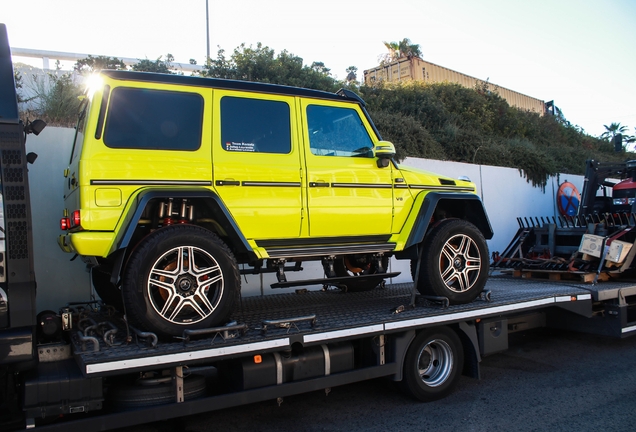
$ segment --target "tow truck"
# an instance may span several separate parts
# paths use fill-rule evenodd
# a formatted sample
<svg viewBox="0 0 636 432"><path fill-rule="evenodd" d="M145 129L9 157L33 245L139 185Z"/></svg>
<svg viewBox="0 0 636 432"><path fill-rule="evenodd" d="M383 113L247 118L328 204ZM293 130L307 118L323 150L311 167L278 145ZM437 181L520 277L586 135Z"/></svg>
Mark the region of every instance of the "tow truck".
<svg viewBox="0 0 636 432"><path fill-rule="evenodd" d="M295 395L380 377L397 381L406 393L421 401L439 400L455 390L461 374L478 379L481 357L506 350L510 333L541 327L569 329L620 338L636 334L636 283L610 282L594 285L580 283L528 280L491 276L479 298L467 304L451 305L447 298L421 295L413 283L392 284L369 291L348 293L327 289L301 289L293 293L242 298L226 326L186 330L180 335L162 339L153 333L132 327L123 314L101 302L71 303L60 297L58 310L38 311L35 306L36 285L27 164L35 161L35 155L25 152L26 134L42 132L44 124L36 120L25 125L19 120L6 29L0 25L0 168L3 236L0 269L0 427L4 430L107 430Z"/></svg>

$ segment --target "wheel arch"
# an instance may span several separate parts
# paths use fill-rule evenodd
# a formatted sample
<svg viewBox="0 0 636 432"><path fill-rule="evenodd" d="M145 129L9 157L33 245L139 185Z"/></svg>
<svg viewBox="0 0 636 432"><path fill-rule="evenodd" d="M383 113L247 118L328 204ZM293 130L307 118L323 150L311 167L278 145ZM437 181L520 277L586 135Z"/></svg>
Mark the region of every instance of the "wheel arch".
<svg viewBox="0 0 636 432"><path fill-rule="evenodd" d="M119 250L128 248L130 244L138 224L142 217L143 212L152 200L173 198L180 199L194 199L205 202L208 209L218 224L223 230L224 236L231 240L229 246L236 255L242 255L249 254L253 250L245 238L228 210L218 195L210 190L191 189L187 190L161 189L151 189L147 190L143 190L134 198L136 202L134 211L128 211L121 228L118 233L114 243L113 252Z"/></svg>
<svg viewBox="0 0 636 432"><path fill-rule="evenodd" d="M457 218L465 220L475 225L483 235L485 239L491 239L493 235L493 231L481 199L476 195L470 195L454 193L434 192L429 192L424 199L420 208L415 222L412 228L404 249L408 249L422 242L428 231L431 225L431 220L436 220L450 218Z"/></svg>
<svg viewBox="0 0 636 432"><path fill-rule="evenodd" d="M166 189L149 189L143 190L133 197L134 202L132 207L125 213L121 227L118 231L109 256L112 264L111 283L117 285L120 280L122 270L130 249L133 245L132 241L138 225L147 206L154 200L174 198L179 199L195 199L205 203L206 207L223 231L228 246L239 260L249 261L255 253L241 232L238 226L219 196L212 191L205 189Z"/></svg>

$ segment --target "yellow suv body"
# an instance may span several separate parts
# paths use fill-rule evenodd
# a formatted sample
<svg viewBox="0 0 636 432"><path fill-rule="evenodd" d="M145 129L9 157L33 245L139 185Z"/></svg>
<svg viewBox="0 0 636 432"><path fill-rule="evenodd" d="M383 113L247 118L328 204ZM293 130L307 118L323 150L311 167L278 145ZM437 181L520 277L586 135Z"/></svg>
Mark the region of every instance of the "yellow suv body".
<svg viewBox="0 0 636 432"><path fill-rule="evenodd" d="M63 250L79 254L91 266L94 286L104 301L126 308L132 323L164 335L180 334L184 329L223 324L231 312L240 288L238 263L249 264L252 272L276 271L280 286L288 286L284 271L300 269L300 261L316 260L323 263L327 283L348 290L374 289L387 275L387 259L391 256L414 260L420 292L447 296L455 304L473 300L483 288L489 262L485 239L493 234L473 183L403 167L393 161L394 146L382 140L359 97L344 89L335 94L299 88L235 81L105 70L99 76L102 82L89 93L82 106L69 167L65 172L64 234L58 240Z"/></svg>

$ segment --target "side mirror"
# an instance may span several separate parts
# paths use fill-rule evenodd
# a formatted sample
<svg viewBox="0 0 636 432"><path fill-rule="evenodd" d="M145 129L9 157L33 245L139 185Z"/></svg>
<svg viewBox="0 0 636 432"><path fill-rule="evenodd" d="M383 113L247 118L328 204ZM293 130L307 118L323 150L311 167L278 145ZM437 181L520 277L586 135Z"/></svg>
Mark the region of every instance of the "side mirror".
<svg viewBox="0 0 636 432"><path fill-rule="evenodd" d="M374 154L377 158L377 164L379 168L384 168L388 166L391 159L396 155L395 146L391 142L385 141L379 141L374 148Z"/></svg>
<svg viewBox="0 0 636 432"><path fill-rule="evenodd" d="M47 123L42 120L38 119L35 120L27 123L24 129L25 134L29 134L32 133L36 136L40 134L42 130L46 127Z"/></svg>

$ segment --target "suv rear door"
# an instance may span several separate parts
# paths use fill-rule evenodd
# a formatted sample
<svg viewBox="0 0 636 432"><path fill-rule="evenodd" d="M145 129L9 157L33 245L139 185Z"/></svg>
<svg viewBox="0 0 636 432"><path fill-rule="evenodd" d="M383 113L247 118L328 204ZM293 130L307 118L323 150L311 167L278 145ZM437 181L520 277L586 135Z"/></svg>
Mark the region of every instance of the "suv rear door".
<svg viewBox="0 0 636 432"><path fill-rule="evenodd" d="M232 91L215 90L214 103L213 162L213 176L216 189L247 239L292 238L300 236L303 204L301 190L300 152L298 142L298 131L295 120L295 99L291 97L271 95L263 95Z"/></svg>

